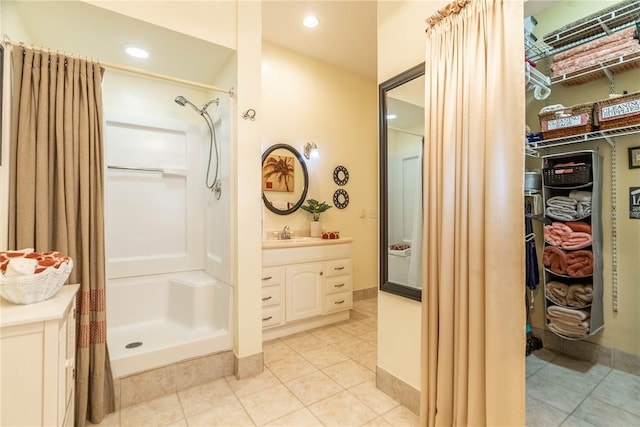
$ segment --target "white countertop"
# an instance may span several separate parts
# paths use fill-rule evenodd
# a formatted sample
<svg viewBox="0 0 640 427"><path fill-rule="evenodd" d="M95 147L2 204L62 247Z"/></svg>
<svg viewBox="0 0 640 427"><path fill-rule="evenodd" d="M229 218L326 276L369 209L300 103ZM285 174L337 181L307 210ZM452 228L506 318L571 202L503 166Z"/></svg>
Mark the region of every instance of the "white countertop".
<svg viewBox="0 0 640 427"><path fill-rule="evenodd" d="M72 285L64 285L60 289L54 296L47 300L37 303L23 305L19 304L14 304L0 297L0 327L16 326L27 323L42 322L62 318L66 307L79 290L80 284L74 284Z"/></svg>
<svg viewBox="0 0 640 427"><path fill-rule="evenodd" d="M349 237L336 239L328 239L305 237L299 237L297 238L278 240L277 239L262 241L262 249L273 249L282 248L301 247L312 246L331 245L349 243L353 242L354 238Z"/></svg>

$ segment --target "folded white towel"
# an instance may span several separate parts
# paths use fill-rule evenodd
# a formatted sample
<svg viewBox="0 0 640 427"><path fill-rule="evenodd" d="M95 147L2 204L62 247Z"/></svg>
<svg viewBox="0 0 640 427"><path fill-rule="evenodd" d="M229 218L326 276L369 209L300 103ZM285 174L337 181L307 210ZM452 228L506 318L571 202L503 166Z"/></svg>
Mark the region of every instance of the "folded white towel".
<svg viewBox="0 0 640 427"><path fill-rule="evenodd" d="M547 200L547 206L565 206L574 207L576 206L578 201L576 199L564 196L554 196L556 197L552 197Z"/></svg>
<svg viewBox="0 0 640 427"><path fill-rule="evenodd" d="M554 219L564 221L571 221L576 219L576 213L570 213L564 210L551 207L549 207L546 211L546 216L547 216Z"/></svg>
<svg viewBox="0 0 640 427"><path fill-rule="evenodd" d="M588 202L590 203L592 199L592 192L588 191L580 190L574 190L569 193L569 198L573 199L579 202Z"/></svg>
<svg viewBox="0 0 640 427"><path fill-rule="evenodd" d="M25 276L34 274L36 268L38 264L38 260L31 258L18 257L10 259L5 272L5 277L10 277Z"/></svg>

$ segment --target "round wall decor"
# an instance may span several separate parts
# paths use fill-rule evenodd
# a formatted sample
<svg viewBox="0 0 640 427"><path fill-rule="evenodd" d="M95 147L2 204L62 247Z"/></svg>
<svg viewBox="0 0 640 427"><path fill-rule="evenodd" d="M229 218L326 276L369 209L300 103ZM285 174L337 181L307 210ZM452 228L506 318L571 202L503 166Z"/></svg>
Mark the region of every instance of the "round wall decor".
<svg viewBox="0 0 640 427"><path fill-rule="evenodd" d="M349 176L348 170L343 166L338 166L334 169L333 173L333 177L334 181L337 185L343 186L348 182Z"/></svg>
<svg viewBox="0 0 640 427"><path fill-rule="evenodd" d="M340 189L336 190L333 196L333 202L336 207L340 209L342 209L346 208L349 202L349 197L347 192L343 189Z"/></svg>

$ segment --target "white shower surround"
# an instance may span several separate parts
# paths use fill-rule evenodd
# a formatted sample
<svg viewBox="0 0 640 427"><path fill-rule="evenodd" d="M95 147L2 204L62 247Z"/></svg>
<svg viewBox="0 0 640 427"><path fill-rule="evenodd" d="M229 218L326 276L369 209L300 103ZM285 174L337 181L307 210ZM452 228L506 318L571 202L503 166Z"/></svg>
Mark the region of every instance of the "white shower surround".
<svg viewBox="0 0 640 427"><path fill-rule="evenodd" d="M139 372L172 364L186 359L232 349L231 318L232 290L230 286L217 280L203 271L186 272L110 280L107 294L108 342L112 371L116 379ZM138 347L127 348L131 343L142 343Z"/></svg>
<svg viewBox="0 0 640 427"><path fill-rule="evenodd" d="M232 349L232 324L233 291L230 286L230 143L229 97L224 94L210 93L179 85L131 76L116 72L108 72L104 80L105 132L105 201L108 343L113 372L117 378L195 357ZM191 109L180 106L173 101L181 94L198 106L218 97L221 105L208 107L214 119L221 160L219 178L222 183L222 197L218 200L205 186L206 162L208 158L209 131L202 117ZM165 173L108 169L113 165L120 166L164 169ZM140 347L125 350L124 345L139 341L143 343Z"/></svg>

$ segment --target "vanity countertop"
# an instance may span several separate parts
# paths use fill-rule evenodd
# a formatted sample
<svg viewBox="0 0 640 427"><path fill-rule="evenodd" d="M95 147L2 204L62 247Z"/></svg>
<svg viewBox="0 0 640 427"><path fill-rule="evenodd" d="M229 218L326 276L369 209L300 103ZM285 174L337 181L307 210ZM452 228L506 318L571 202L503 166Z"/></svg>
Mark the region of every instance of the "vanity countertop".
<svg viewBox="0 0 640 427"><path fill-rule="evenodd" d="M294 237L296 238L280 240L275 239L263 240L262 245L262 249L268 249L287 248L296 247L317 246L341 244L353 242L354 238L349 237L336 239L327 239L307 237Z"/></svg>

